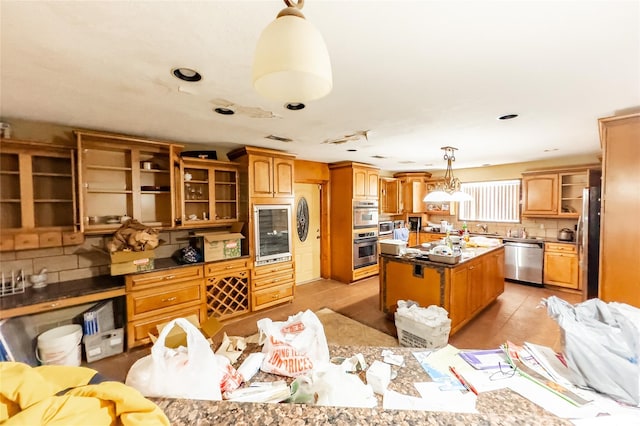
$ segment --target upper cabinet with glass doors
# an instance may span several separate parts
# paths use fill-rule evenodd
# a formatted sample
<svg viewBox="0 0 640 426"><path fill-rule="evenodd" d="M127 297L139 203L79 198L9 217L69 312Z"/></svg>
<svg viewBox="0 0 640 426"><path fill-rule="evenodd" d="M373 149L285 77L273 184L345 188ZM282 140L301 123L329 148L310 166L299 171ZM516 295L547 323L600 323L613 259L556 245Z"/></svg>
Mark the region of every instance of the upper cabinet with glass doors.
<svg viewBox="0 0 640 426"><path fill-rule="evenodd" d="M191 227L197 227L238 222L238 200L239 196L238 179L238 165L234 163L214 160L183 157L179 163L180 182L178 194L178 211L177 216L181 222L182 226Z"/></svg>
<svg viewBox="0 0 640 426"><path fill-rule="evenodd" d="M76 130L79 162L79 184L81 223L82 229L89 233L106 233L115 231L120 225L123 218L131 217L148 226L166 228L175 226L175 208L172 188L175 182L172 159L183 146L170 143L155 141L134 137Z"/></svg>

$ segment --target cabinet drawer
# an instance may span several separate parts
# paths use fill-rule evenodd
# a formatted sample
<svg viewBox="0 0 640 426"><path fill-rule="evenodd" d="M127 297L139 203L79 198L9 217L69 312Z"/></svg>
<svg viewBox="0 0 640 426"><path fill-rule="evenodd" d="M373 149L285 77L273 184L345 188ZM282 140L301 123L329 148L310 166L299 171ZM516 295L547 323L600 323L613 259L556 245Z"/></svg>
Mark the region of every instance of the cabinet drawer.
<svg viewBox="0 0 640 426"><path fill-rule="evenodd" d="M294 270L285 270L278 273L274 273L267 276L257 277L252 280L252 288L255 289L265 288L286 283L292 283L294 280Z"/></svg>
<svg viewBox="0 0 640 426"><path fill-rule="evenodd" d="M147 314L154 311L164 311L174 309L179 305L191 302L198 302L203 300L202 288L203 284L201 282L190 282L185 285L178 288L174 287L168 288L164 291L157 289L146 291L137 292L130 295L131 307L129 312L133 320L141 315Z"/></svg>
<svg viewBox="0 0 640 426"><path fill-rule="evenodd" d="M353 279L354 281L362 279L371 276L375 275L379 273L379 268L378 264L374 265L373 265L356 269L353 272Z"/></svg>
<svg viewBox="0 0 640 426"><path fill-rule="evenodd" d="M253 275L256 279L265 276L272 274L284 272L289 272L293 273L294 269L293 262L282 262L276 264L258 267L254 268Z"/></svg>
<svg viewBox="0 0 640 426"><path fill-rule="evenodd" d="M151 333L158 336L156 325L164 323L180 317L186 317L192 315L196 315L202 323L206 318L202 306L198 304L171 311L163 314L154 316L143 320L133 321L129 321L127 327L127 338L128 348L150 343L151 341L147 334Z"/></svg>
<svg viewBox="0 0 640 426"><path fill-rule="evenodd" d="M53 232L44 232L39 234L39 248L54 247L58 247L62 246L62 236L61 232L51 231Z"/></svg>
<svg viewBox="0 0 640 426"><path fill-rule="evenodd" d="M205 276L218 275L221 273L225 273L242 269L250 269L250 261L247 259L241 259L239 260L235 260L205 264Z"/></svg>
<svg viewBox="0 0 640 426"><path fill-rule="evenodd" d="M560 252L569 253L577 253L576 246L573 244L551 243L545 243L545 250L548 251Z"/></svg>
<svg viewBox="0 0 640 426"><path fill-rule="evenodd" d="M203 266L194 266L192 267L184 267L161 271L128 275L126 277L126 287L127 291L142 289L155 286L162 285L164 286L170 284L190 280L199 279L203 278Z"/></svg>
<svg viewBox="0 0 640 426"><path fill-rule="evenodd" d="M254 311L269 307L277 304L292 300L293 298L293 282L264 290L256 291L252 292L252 310Z"/></svg>
<svg viewBox="0 0 640 426"><path fill-rule="evenodd" d="M14 238L14 250L37 249L39 246L39 238L38 234L34 233L32 234L16 234Z"/></svg>
<svg viewBox="0 0 640 426"><path fill-rule="evenodd" d="M64 246L73 245L79 245L83 243L85 239L83 233L79 232L63 232L62 235L62 243Z"/></svg>
<svg viewBox="0 0 640 426"><path fill-rule="evenodd" d="M14 237L11 235L4 235L0 237L0 251L10 251L14 250Z"/></svg>

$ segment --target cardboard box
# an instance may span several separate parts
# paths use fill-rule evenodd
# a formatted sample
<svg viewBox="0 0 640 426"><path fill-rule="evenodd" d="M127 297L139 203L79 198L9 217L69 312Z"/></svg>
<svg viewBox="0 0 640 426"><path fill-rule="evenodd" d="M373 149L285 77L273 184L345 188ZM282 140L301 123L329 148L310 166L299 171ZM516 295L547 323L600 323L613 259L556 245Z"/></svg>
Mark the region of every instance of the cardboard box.
<svg viewBox="0 0 640 426"><path fill-rule="evenodd" d="M145 259L151 259L155 258L155 253L153 249L149 249L144 251L119 251L110 253L111 263L128 263L132 262L136 260Z"/></svg>
<svg viewBox="0 0 640 426"><path fill-rule="evenodd" d="M154 269L154 258L140 258L128 262L116 263L112 263L110 266L112 276L119 275L142 272L150 271Z"/></svg>
<svg viewBox="0 0 640 426"><path fill-rule="evenodd" d="M144 251L119 251L110 253L111 263L111 276L125 274L150 271L154 269L154 264L155 252L152 248Z"/></svg>
<svg viewBox="0 0 640 426"><path fill-rule="evenodd" d="M213 316L208 318L204 323L200 324L197 315L191 315L184 318L197 327L201 332L209 341L211 344L211 338L213 337L223 329L223 325L215 318ZM175 326L168 334L165 340L165 347L176 348L180 346L187 346L187 337L185 332L180 327ZM158 335L168 323L168 322L156 325ZM148 334L154 344L157 340L157 336L151 333Z"/></svg>
<svg viewBox="0 0 640 426"><path fill-rule="evenodd" d="M196 235L203 238L203 254L205 262L235 258L241 256L242 252L241 245L241 240L245 238L241 233L229 232L224 232L222 233L212 233L200 234Z"/></svg>

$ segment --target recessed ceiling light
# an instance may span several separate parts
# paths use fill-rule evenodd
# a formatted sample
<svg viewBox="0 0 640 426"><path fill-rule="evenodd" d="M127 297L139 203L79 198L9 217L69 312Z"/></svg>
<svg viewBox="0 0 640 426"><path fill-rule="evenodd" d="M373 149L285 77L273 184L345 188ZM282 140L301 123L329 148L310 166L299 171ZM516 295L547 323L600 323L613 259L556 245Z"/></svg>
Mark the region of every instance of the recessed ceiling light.
<svg viewBox="0 0 640 426"><path fill-rule="evenodd" d="M380 155L374 155L372 156L371 157L371 158L380 159L386 159L387 157Z"/></svg>
<svg viewBox="0 0 640 426"><path fill-rule="evenodd" d="M558 151L558 148L553 148L549 149L545 149L544 152L549 152Z"/></svg>
<svg viewBox="0 0 640 426"><path fill-rule="evenodd" d="M517 115L519 114L508 114L498 117L499 120L508 120L513 119L519 116Z"/></svg>
<svg viewBox="0 0 640 426"><path fill-rule="evenodd" d="M357 149L347 149L347 152L357 152Z"/></svg>
<svg viewBox="0 0 640 426"><path fill-rule="evenodd" d="M201 80L202 78L201 74L194 70L189 68L183 67L179 67L181 68L176 68L172 70L172 74L177 78L184 81L192 82L196 82Z"/></svg>
<svg viewBox="0 0 640 426"><path fill-rule="evenodd" d="M304 103L300 103L290 102L292 103L287 103L285 104L285 108L295 111L299 110L304 109L306 105Z"/></svg>
<svg viewBox="0 0 640 426"><path fill-rule="evenodd" d="M410 160L407 160L403 161L399 161L399 164L414 164L415 162Z"/></svg>
<svg viewBox="0 0 640 426"><path fill-rule="evenodd" d="M490 163L486 163L481 165L483 166L481 167L488 167L492 165Z"/></svg>
<svg viewBox="0 0 640 426"><path fill-rule="evenodd" d="M214 108L214 111L219 114L224 115L234 115L235 113L235 111L231 109L222 107L216 107L218 108Z"/></svg>

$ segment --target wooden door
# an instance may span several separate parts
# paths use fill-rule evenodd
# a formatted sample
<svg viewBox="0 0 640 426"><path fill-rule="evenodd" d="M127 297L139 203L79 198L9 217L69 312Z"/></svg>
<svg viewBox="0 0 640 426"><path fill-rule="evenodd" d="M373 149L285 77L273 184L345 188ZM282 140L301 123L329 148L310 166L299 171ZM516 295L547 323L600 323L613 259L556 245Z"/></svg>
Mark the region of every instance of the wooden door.
<svg viewBox="0 0 640 426"><path fill-rule="evenodd" d="M366 175L367 179L366 188L366 197L373 199L378 199L378 192L379 174L378 170L372 170L367 170Z"/></svg>
<svg viewBox="0 0 640 426"><path fill-rule="evenodd" d="M257 155L251 155L249 161L249 165L251 180L249 187L252 197L273 197L273 158L269 156Z"/></svg>
<svg viewBox="0 0 640 426"><path fill-rule="evenodd" d="M600 119L600 129L603 148L603 175L601 221L599 297L606 302L614 301L626 303L640 308L640 246L637 242L637 238L640 233L640 222L637 217L640 210L640 142L640 113L627 116Z"/></svg>
<svg viewBox="0 0 640 426"><path fill-rule="evenodd" d="M294 160L275 157L273 159L273 197L294 197Z"/></svg>
<svg viewBox="0 0 640 426"><path fill-rule="evenodd" d="M558 174L546 174L544 175L525 176L522 181L523 187L523 215L558 215Z"/></svg>
<svg viewBox="0 0 640 426"><path fill-rule="evenodd" d="M361 168L357 168L353 167L353 198L360 198L358 199L366 198L368 193L367 190L367 171Z"/></svg>
<svg viewBox="0 0 640 426"><path fill-rule="evenodd" d="M295 219L296 229L294 232L295 270L296 284L304 283L321 278L321 257L320 212L320 189L318 184L295 184L295 190L296 198L294 207L295 211Z"/></svg>

